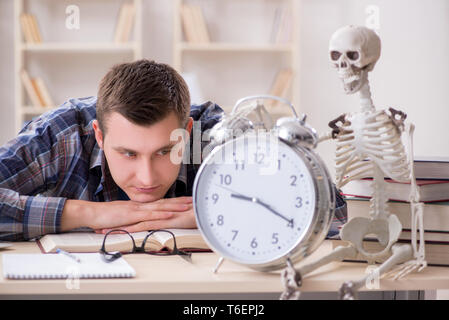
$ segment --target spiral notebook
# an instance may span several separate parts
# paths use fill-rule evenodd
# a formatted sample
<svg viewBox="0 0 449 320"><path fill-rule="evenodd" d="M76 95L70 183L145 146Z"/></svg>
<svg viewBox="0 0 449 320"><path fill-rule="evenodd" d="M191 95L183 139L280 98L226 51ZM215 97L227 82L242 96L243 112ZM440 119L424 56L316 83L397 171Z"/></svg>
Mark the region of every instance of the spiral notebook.
<svg viewBox="0 0 449 320"><path fill-rule="evenodd" d="M3 254L3 277L10 279L43 279L78 278L124 278L135 277L135 271L127 262L123 257L110 263L105 262L99 253L82 253L74 255L82 261L79 263L67 256L60 254Z"/></svg>

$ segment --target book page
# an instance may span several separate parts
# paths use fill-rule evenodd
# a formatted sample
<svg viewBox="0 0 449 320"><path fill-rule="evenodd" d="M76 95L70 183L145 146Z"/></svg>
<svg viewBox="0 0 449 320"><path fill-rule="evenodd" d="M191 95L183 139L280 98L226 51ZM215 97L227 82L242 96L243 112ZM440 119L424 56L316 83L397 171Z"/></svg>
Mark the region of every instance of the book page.
<svg viewBox="0 0 449 320"><path fill-rule="evenodd" d="M57 247L58 248L71 252L96 252L101 248L105 234L98 234L91 232L67 232L69 233L53 234L48 234L39 240L45 252L56 252ZM130 248L131 239L128 234L112 234L108 236L108 243L113 245L107 250L120 251ZM140 245L143 239L148 232L138 232L132 234L137 245Z"/></svg>
<svg viewBox="0 0 449 320"><path fill-rule="evenodd" d="M209 249L200 232L198 229L166 229L172 232L175 236L178 249L186 248ZM152 236L165 247L173 250L173 239L172 235L166 232L157 232Z"/></svg>

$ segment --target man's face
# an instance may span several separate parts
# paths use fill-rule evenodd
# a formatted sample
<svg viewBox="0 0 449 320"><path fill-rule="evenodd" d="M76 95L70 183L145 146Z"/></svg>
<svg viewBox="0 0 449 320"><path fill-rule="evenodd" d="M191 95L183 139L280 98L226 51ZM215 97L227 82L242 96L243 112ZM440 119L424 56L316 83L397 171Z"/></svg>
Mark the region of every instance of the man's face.
<svg viewBox="0 0 449 320"><path fill-rule="evenodd" d="M175 164L170 159L171 149L180 141L170 141L171 132L180 128L179 120L173 112L162 120L150 126L140 126L132 123L118 113L114 112L106 119L107 134L103 135L98 126L96 119L93 124L98 144L103 150L108 163L110 172L115 182L128 196L132 200L140 202L151 202L163 198L166 193L178 176L181 164ZM185 129L190 132L192 124L192 118Z"/></svg>

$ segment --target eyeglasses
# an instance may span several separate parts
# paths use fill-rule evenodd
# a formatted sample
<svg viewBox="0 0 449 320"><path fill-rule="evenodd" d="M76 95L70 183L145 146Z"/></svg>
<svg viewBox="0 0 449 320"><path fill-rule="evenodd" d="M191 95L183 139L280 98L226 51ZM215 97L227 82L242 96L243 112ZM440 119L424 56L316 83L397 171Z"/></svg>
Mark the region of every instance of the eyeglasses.
<svg viewBox="0 0 449 320"><path fill-rule="evenodd" d="M138 247L135 242L134 238L128 231L121 229L114 229L107 232L104 237L103 241L102 246L99 250L102 255L103 259L107 262L112 262L119 258L124 254L133 253L142 253L154 255L179 255L186 260L190 261L191 255L190 253L180 250L177 248L175 235L169 230L150 230L143 240L142 244ZM169 250L156 251L152 248L150 248L151 236L158 232L162 232L169 233L173 238L173 249ZM114 237L110 237L111 233L115 233L118 232L128 235L132 240L128 247L123 249L120 251L110 252L108 248L115 244Z"/></svg>

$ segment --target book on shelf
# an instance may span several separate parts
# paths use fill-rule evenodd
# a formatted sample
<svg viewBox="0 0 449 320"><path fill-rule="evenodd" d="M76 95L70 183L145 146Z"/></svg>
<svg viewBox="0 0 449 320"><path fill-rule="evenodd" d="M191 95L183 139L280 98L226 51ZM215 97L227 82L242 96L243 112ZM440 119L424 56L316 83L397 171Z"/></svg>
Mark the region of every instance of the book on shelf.
<svg viewBox="0 0 449 320"><path fill-rule="evenodd" d="M40 104L41 107L45 106L44 98L43 97L38 87L37 79L35 78L33 79L31 79L30 78L33 89L35 92L39 100Z"/></svg>
<svg viewBox="0 0 449 320"><path fill-rule="evenodd" d="M277 27L274 31L275 34L274 43L279 44L285 44L291 42L292 32L292 11L290 7L286 5L284 5L279 15L279 21L276 26Z"/></svg>
<svg viewBox="0 0 449 320"><path fill-rule="evenodd" d="M28 96L33 106L39 107L43 107L42 101L41 100L38 94L35 89L35 87L33 84L32 80L26 70L22 69L20 73L21 80L24 86Z"/></svg>
<svg viewBox="0 0 449 320"><path fill-rule="evenodd" d="M50 107L55 106L55 104L43 79L39 77L35 77L37 78L32 79L32 81L41 100L43 106L46 107Z"/></svg>
<svg viewBox="0 0 449 320"><path fill-rule="evenodd" d="M442 180L444 179L449 180L449 157L437 156L431 157L419 156L414 157L414 167L415 175L417 179L438 179Z"/></svg>
<svg viewBox="0 0 449 320"><path fill-rule="evenodd" d="M42 43L42 39L40 31L38 25L36 17L32 14L22 13L20 16L20 22L23 35L26 43Z"/></svg>
<svg viewBox="0 0 449 320"><path fill-rule="evenodd" d="M434 233L438 232L442 233L449 232L449 202L433 202L424 204L424 220L423 218L425 235L427 231ZM357 217L370 217L369 213L370 209L370 202L367 198L346 197L348 220ZM388 206L389 212L396 215L401 223L404 230L411 230L411 204L408 202L388 201Z"/></svg>
<svg viewBox="0 0 449 320"><path fill-rule="evenodd" d="M276 43L276 39L277 37L281 19L281 16L283 12L283 7L279 6L275 9L274 17L270 37L270 43Z"/></svg>
<svg viewBox="0 0 449 320"><path fill-rule="evenodd" d="M424 202L445 201L449 200L449 180L427 180L416 180L418 189L420 194L420 201ZM373 181L370 177L366 179L354 180L349 182L341 188L344 195L360 197L371 197L373 193ZM411 188L411 183L405 183L399 182L389 179L384 179L387 183L386 188L386 193L390 200L403 201L409 201L409 199Z"/></svg>
<svg viewBox="0 0 449 320"><path fill-rule="evenodd" d="M187 42L196 43L209 43L210 39L209 34L203 13L201 8L199 5L183 4L181 8L181 17L185 38Z"/></svg>
<svg viewBox="0 0 449 320"><path fill-rule="evenodd" d="M91 232L67 232L69 233L52 234L48 234L37 240L39 245L44 253L54 253L58 248L70 252L98 252L102 246L104 235ZM210 251L210 250L198 229L167 229L174 233L176 240L177 249L187 249L191 251ZM172 236L166 232L156 232L149 237L146 244L151 251L159 251L165 249L172 249L174 244ZM108 251L119 251L123 252L132 248L132 241L128 234L118 233L108 235ZM135 241L136 246L140 246L148 233L147 231L131 233Z"/></svg>
<svg viewBox="0 0 449 320"><path fill-rule="evenodd" d="M38 107L51 107L55 105L51 96L42 78L39 77L31 78L26 70L22 68L20 75L22 82L33 106Z"/></svg>
<svg viewBox="0 0 449 320"><path fill-rule="evenodd" d="M449 243L435 242L431 242L425 241L425 258L428 264L432 266L449 266ZM380 252L383 248L377 240L377 239L368 238L363 241L363 246L366 251L371 252ZM349 242L339 239L333 239L329 241L331 241L333 250L339 246L347 246ZM343 261L367 262L361 255L357 255L355 258L346 259ZM399 240L398 243L409 243L409 241L403 240ZM382 261L375 261L378 262L384 262Z"/></svg>
<svg viewBox="0 0 449 320"><path fill-rule="evenodd" d="M123 3L120 9L119 15L116 27L114 38L114 43L125 43L129 41L133 25L134 25L135 11L135 7L133 3L129 3L125 2L127 3Z"/></svg>
<svg viewBox="0 0 449 320"><path fill-rule="evenodd" d="M293 72L291 68L284 68L279 71L276 75L270 90L269 93L271 95L280 97L288 99L289 94L291 86L293 76ZM268 105L271 107L275 107L279 104L278 101L271 101Z"/></svg>

